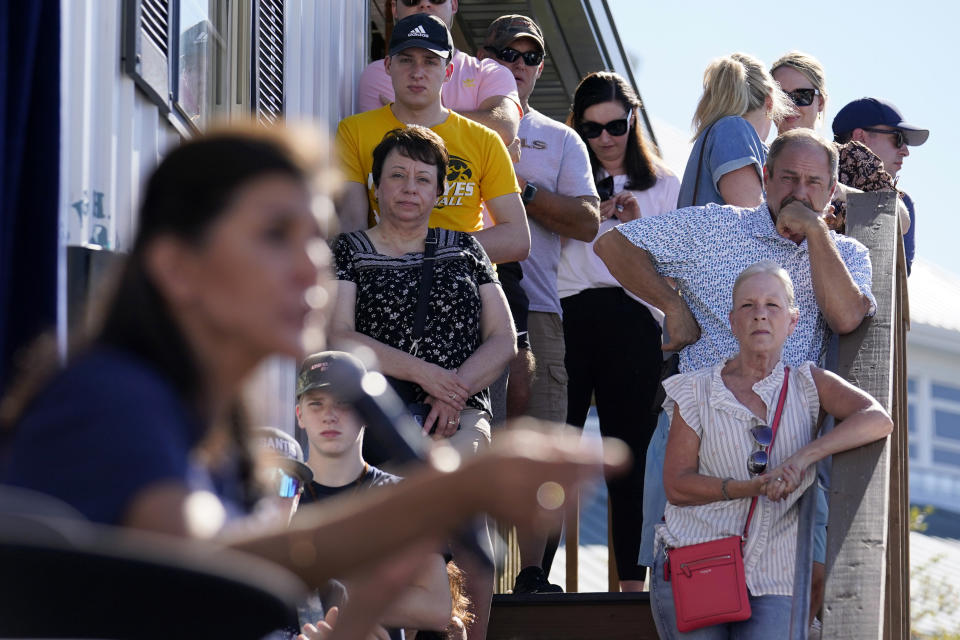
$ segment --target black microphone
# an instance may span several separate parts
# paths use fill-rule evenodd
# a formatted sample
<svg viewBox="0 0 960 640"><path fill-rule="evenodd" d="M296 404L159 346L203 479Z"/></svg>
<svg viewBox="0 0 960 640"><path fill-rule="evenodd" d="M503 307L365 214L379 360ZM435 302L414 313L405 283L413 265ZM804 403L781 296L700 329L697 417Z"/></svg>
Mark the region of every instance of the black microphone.
<svg viewBox="0 0 960 640"><path fill-rule="evenodd" d="M365 427L365 438L370 438L380 449L389 453L390 459L400 464L426 463L429 447L420 427L382 374L375 372L366 372L354 359L336 358L329 361L326 376L330 383L330 388L340 400L351 405L362 420ZM487 567L493 567L493 560L487 546L481 543L482 531L479 524L461 530L454 540Z"/></svg>

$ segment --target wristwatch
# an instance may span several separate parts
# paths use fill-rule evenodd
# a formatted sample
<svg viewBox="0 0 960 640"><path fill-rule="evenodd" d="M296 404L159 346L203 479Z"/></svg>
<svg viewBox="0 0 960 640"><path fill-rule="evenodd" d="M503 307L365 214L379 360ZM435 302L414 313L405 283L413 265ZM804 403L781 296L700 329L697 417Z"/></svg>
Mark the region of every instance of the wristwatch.
<svg viewBox="0 0 960 640"><path fill-rule="evenodd" d="M523 204L528 205L534 198L538 190L537 186L530 182L527 182L525 187L521 194L521 199Z"/></svg>

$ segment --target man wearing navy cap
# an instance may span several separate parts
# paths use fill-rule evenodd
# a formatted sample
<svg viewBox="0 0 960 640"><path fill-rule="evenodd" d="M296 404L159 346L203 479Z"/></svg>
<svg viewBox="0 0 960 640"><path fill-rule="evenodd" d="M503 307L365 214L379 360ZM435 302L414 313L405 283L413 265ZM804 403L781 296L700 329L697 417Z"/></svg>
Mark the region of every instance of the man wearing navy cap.
<svg viewBox="0 0 960 640"><path fill-rule="evenodd" d="M910 154L908 146L920 146L928 140L929 130L906 123L898 108L890 102L879 98L865 97L848 103L835 116L832 126L836 142L843 143L854 141L864 144L882 161L886 171L894 179L902 167L903 159ZM904 236L904 242L908 272L914 256L915 213L913 200L906 193L900 192L909 213L910 227Z"/></svg>

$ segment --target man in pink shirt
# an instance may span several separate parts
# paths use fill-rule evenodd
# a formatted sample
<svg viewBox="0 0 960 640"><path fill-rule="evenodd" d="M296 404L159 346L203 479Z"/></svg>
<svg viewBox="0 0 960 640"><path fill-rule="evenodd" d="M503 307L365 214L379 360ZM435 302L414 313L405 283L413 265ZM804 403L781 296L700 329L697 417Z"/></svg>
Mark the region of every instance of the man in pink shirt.
<svg viewBox="0 0 960 640"><path fill-rule="evenodd" d="M456 49L452 58L454 69L451 78L443 85L441 98L443 106L493 129L503 140L515 162L518 158L519 144L514 143L522 114L515 81L510 71L491 60L480 60ZM395 97L391 79L386 72L383 59L369 64L362 73L358 85L358 112L368 111L393 102ZM396 21L415 13L430 13L443 20L450 30L459 0L392 0L391 7Z"/></svg>

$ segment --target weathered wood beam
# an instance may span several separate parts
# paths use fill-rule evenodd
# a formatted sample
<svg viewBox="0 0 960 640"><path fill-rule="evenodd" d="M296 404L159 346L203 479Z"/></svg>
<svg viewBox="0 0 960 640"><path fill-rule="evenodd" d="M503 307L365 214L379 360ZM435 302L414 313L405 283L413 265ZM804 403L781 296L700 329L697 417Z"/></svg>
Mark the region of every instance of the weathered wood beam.
<svg viewBox="0 0 960 640"><path fill-rule="evenodd" d="M885 587L887 560L890 466L889 439L834 456L829 494L830 507L826 561L827 577L823 624L823 638L878 639L882 637L885 614ZM894 386L894 322L898 309L895 278L898 240L895 193L876 192L849 196L846 232L870 248L873 271L873 293L877 301L877 312L852 333L841 337L839 344L838 373L872 395L889 411L893 408ZM897 423L895 430L905 429L906 425Z"/></svg>

